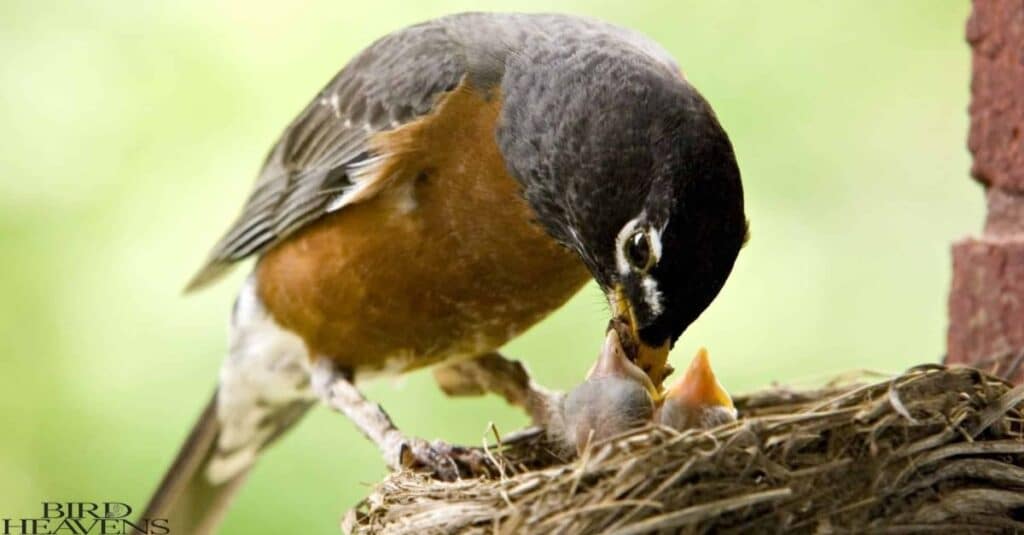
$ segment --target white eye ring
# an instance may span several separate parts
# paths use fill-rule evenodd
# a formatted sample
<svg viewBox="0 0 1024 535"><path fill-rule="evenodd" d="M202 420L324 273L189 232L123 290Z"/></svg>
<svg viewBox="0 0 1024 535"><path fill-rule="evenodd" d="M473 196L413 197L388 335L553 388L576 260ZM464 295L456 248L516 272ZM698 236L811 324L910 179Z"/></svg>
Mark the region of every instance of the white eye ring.
<svg viewBox="0 0 1024 535"><path fill-rule="evenodd" d="M646 215L642 213L624 225L616 237L615 248L616 266L620 274L624 276L634 270L642 272L646 272L660 260L662 250L659 231L650 227L640 228L640 222ZM627 256L626 248L630 246L630 241L638 236L643 236L646 243L648 257L642 266L636 266Z"/></svg>
<svg viewBox="0 0 1024 535"><path fill-rule="evenodd" d="M640 230L630 235L624 243L623 253L626 259L633 269L642 273L647 273L654 266L655 261L650 238L647 232Z"/></svg>

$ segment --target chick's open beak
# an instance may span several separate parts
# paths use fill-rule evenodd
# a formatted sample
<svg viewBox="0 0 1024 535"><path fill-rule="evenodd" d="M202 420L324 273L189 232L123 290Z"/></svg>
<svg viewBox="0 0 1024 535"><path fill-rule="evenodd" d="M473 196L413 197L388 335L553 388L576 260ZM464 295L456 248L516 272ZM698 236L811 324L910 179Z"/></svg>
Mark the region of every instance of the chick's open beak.
<svg viewBox="0 0 1024 535"><path fill-rule="evenodd" d="M618 331L614 327L609 327L602 349L597 361L590 370L587 376L587 380L603 377L618 377L633 380L643 385L653 399L659 399L658 391L651 379L636 365L630 361L624 348Z"/></svg>
<svg viewBox="0 0 1024 535"><path fill-rule="evenodd" d="M706 349L701 347L684 374L669 390L665 396L666 400L670 400L674 403L693 408L704 407L722 407L735 411L734 405L730 395L726 392L717 379L711 367Z"/></svg>
<svg viewBox="0 0 1024 535"><path fill-rule="evenodd" d="M706 350L701 348L682 377L668 390L661 405L656 411L655 422L680 431L693 428L709 429L736 420L737 412L729 395L720 385L711 368Z"/></svg>
<svg viewBox="0 0 1024 535"><path fill-rule="evenodd" d="M611 300L615 317L622 320L616 325L627 353L636 365L644 372L659 391L665 378L672 372L672 368L667 364L667 360L670 347L667 340L659 346L651 346L643 342L639 336L639 330L635 314L629 300L621 286L616 286Z"/></svg>

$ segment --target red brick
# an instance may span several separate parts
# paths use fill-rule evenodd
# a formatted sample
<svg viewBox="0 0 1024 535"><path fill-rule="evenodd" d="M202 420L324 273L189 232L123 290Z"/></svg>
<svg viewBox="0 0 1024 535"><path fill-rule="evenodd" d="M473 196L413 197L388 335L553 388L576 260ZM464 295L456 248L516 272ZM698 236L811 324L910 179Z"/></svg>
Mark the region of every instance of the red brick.
<svg viewBox="0 0 1024 535"><path fill-rule="evenodd" d="M947 341L947 363L966 363L988 367L1003 361L1003 371L1024 347L1024 238L1012 240L1004 239L969 238L953 245L953 278L949 301L950 326ZM1024 379L1023 369L1014 374L1018 380Z"/></svg>
<svg viewBox="0 0 1024 535"><path fill-rule="evenodd" d="M972 14L967 25L967 39L972 48L972 67L969 148L974 157L972 175L985 186L988 212L983 237L961 240L953 246L953 276L949 299L949 323L946 362L970 364L1001 376L1010 376L1018 382L1024 382L1024 0L974 0Z"/></svg>
<svg viewBox="0 0 1024 535"><path fill-rule="evenodd" d="M1024 193L1024 72L1024 0L974 0L972 14L967 25L967 39L973 49L972 62L973 73L971 87L969 148L974 156L972 175L984 184Z"/></svg>

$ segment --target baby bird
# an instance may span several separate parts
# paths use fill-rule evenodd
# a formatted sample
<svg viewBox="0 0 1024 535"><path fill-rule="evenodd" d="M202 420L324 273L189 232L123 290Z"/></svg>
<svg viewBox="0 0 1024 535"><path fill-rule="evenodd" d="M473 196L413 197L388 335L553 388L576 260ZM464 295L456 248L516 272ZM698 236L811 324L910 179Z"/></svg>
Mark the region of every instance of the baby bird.
<svg viewBox="0 0 1024 535"><path fill-rule="evenodd" d="M706 350L701 348L682 377L666 392L663 402L654 415L655 422L680 431L693 428L709 429L736 420L737 412L729 395L718 382L711 368Z"/></svg>
<svg viewBox="0 0 1024 535"><path fill-rule="evenodd" d="M602 350L597 361L589 372L585 381L564 397L549 424L549 432L567 449L575 448L577 454L581 454L587 445L616 435L651 422L654 414L654 400L657 396L657 390L647 375L627 358L617 331L613 328L608 330Z"/></svg>

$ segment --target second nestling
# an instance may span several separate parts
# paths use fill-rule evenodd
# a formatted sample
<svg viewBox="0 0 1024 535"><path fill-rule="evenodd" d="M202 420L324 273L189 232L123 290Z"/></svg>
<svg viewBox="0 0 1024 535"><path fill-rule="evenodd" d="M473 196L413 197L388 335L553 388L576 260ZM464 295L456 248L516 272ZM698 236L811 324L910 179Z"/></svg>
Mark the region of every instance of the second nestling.
<svg viewBox="0 0 1024 535"><path fill-rule="evenodd" d="M653 422L680 431L695 428L710 428L736 420L737 414L731 398L718 382L710 366L706 350L700 349L683 376L662 395L643 371L629 360L622 346L618 332L612 327L608 332L599 357L583 382L553 405L547 426L549 435L567 451L575 450L579 455L591 444L605 440Z"/></svg>

